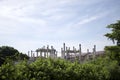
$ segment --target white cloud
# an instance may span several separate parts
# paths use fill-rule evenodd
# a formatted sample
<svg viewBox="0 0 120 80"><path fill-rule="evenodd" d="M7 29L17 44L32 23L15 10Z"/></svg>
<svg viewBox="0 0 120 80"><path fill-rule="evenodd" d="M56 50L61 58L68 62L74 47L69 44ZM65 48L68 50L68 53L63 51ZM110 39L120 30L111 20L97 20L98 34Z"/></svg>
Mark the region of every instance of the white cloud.
<svg viewBox="0 0 120 80"><path fill-rule="evenodd" d="M106 14L107 13L103 13L99 14L96 14L98 15L88 17L82 20L78 23L77 24L77 25L81 25L86 24L93 21L105 16Z"/></svg>

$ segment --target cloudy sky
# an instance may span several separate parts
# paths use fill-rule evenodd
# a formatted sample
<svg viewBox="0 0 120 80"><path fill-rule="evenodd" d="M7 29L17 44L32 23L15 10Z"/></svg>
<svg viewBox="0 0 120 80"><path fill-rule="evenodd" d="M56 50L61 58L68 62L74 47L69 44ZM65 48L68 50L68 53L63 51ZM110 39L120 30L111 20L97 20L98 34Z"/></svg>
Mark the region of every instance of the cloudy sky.
<svg viewBox="0 0 120 80"><path fill-rule="evenodd" d="M97 50L103 50L105 45L113 45L111 41L107 40L107 38L103 36L106 33L110 31L110 30L106 28L107 25L116 22L116 20L120 20L120 0L0 0L0 46L7 45L7 46L11 46L15 48L24 53L28 53L26 52L30 50L35 50L45 45L53 45L59 52L62 45L64 42L69 46L75 46L77 49L79 43L83 45L82 46L83 51L86 51L86 49L90 49L90 51L92 50L94 43L97 47Z"/></svg>

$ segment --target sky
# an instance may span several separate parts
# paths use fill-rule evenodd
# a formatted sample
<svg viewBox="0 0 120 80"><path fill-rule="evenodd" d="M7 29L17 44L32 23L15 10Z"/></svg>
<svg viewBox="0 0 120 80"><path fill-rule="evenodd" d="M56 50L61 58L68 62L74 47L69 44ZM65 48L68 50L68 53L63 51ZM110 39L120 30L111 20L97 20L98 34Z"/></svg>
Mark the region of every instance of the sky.
<svg viewBox="0 0 120 80"><path fill-rule="evenodd" d="M105 27L111 23L115 23L118 20L120 20L120 0L0 0L0 46L9 46L13 47L21 52L26 53L31 50L35 50L38 48L49 45L50 46L52 45L59 53L62 46L63 48L63 43L67 43L65 44L70 47L75 46L78 50L78 45L81 44L82 46L82 51L85 52L88 48L91 52L94 44L95 45L97 46L97 51L105 50L104 49L104 47L107 46L113 45L112 41L108 40L104 35L105 34L111 31Z"/></svg>

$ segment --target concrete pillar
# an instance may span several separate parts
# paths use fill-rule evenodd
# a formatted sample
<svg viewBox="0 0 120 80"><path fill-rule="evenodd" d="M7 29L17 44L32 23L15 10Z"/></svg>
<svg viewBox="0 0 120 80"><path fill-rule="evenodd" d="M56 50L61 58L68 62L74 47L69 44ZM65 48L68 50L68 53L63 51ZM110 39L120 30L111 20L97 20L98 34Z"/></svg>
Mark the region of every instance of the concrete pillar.
<svg viewBox="0 0 120 80"><path fill-rule="evenodd" d="M33 52L33 56L32 60L35 60L35 56Z"/></svg>
<svg viewBox="0 0 120 80"><path fill-rule="evenodd" d="M87 58L85 59L89 60L89 49L87 49L87 57L86 55Z"/></svg>
<svg viewBox="0 0 120 80"><path fill-rule="evenodd" d="M55 58L57 58L57 54L58 52L56 50Z"/></svg>
<svg viewBox="0 0 120 80"><path fill-rule="evenodd" d="M28 50L28 57L30 57L30 52Z"/></svg>
<svg viewBox="0 0 120 80"><path fill-rule="evenodd" d="M68 59L68 48L66 46L66 59Z"/></svg>
<svg viewBox="0 0 120 80"><path fill-rule="evenodd" d="M40 51L40 57L42 57L42 51Z"/></svg>
<svg viewBox="0 0 120 80"><path fill-rule="evenodd" d="M70 47L68 47L68 54L70 61L71 59L71 55L69 51L70 51Z"/></svg>
<svg viewBox="0 0 120 80"><path fill-rule="evenodd" d="M50 55L51 58L54 58L54 50L53 46L51 46L51 50Z"/></svg>
<svg viewBox="0 0 120 80"><path fill-rule="evenodd" d="M81 53L82 55L81 48L81 44L79 44L79 57L80 63L82 59L80 58L82 58Z"/></svg>
<svg viewBox="0 0 120 80"><path fill-rule="evenodd" d="M38 51L35 52L37 53L36 57L38 57Z"/></svg>
<svg viewBox="0 0 120 80"><path fill-rule="evenodd" d="M76 48L74 48L74 52L75 58L77 57L76 54Z"/></svg>
<svg viewBox="0 0 120 80"><path fill-rule="evenodd" d="M53 46L51 46L52 54L53 52Z"/></svg>
<svg viewBox="0 0 120 80"><path fill-rule="evenodd" d="M33 51L31 49L31 57L33 57Z"/></svg>
<svg viewBox="0 0 120 80"><path fill-rule="evenodd" d="M93 54L92 52L93 60L95 58L94 51L94 47L93 50Z"/></svg>
<svg viewBox="0 0 120 80"><path fill-rule="evenodd" d="M94 45L93 52L93 59L95 59L96 55L96 45Z"/></svg>
<svg viewBox="0 0 120 80"><path fill-rule="evenodd" d="M64 59L63 48L61 48L61 58Z"/></svg>
<svg viewBox="0 0 120 80"><path fill-rule="evenodd" d="M47 45L47 59L48 57L49 45Z"/></svg>
<svg viewBox="0 0 120 80"><path fill-rule="evenodd" d="M54 54L56 54L56 50L54 48L53 50L53 57L54 59L56 55Z"/></svg>
<svg viewBox="0 0 120 80"><path fill-rule="evenodd" d="M65 59L65 47L66 47L64 42L63 45L63 55Z"/></svg>
<svg viewBox="0 0 120 80"><path fill-rule="evenodd" d="M94 45L94 52L96 55L96 45Z"/></svg>
<svg viewBox="0 0 120 80"><path fill-rule="evenodd" d="M44 56L46 59L46 52L44 52Z"/></svg>

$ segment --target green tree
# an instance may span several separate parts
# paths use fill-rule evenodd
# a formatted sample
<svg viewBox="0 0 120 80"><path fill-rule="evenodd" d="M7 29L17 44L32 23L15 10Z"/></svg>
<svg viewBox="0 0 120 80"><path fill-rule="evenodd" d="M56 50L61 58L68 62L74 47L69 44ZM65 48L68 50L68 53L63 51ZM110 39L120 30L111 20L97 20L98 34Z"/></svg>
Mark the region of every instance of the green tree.
<svg viewBox="0 0 120 80"><path fill-rule="evenodd" d="M18 51L19 50L12 48L14 47L7 46L4 46L0 47L0 65L1 65L5 62L7 58L13 60L23 60L25 58L26 59L30 58L25 54L23 54Z"/></svg>
<svg viewBox="0 0 120 80"><path fill-rule="evenodd" d="M17 52L19 51L11 47L6 46L2 46L1 48L0 46L0 65L4 63L7 58L10 58L16 54L14 53L19 53Z"/></svg>
<svg viewBox="0 0 120 80"><path fill-rule="evenodd" d="M106 37L108 37L108 39L112 40L114 44L116 40L118 46L119 45L120 47L120 20L119 20L115 23L111 24L106 27L109 28L110 28L112 32L110 33L105 34Z"/></svg>

